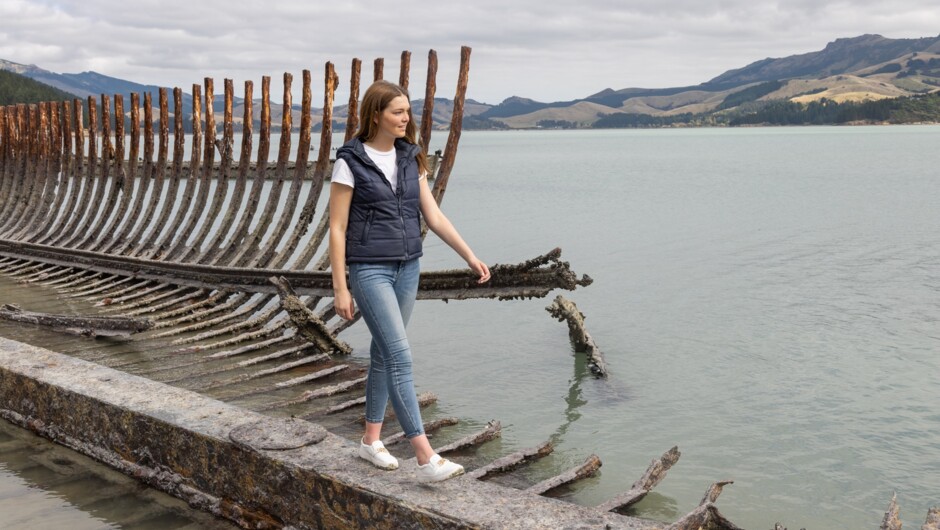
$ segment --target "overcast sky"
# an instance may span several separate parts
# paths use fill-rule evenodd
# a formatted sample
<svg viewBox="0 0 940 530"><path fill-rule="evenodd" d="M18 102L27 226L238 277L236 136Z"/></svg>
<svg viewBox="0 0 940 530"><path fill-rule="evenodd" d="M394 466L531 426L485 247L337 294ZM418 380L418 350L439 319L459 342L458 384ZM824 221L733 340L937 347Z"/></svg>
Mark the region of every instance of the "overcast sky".
<svg viewBox="0 0 940 530"><path fill-rule="evenodd" d="M819 50L836 38L875 33L894 38L934 37L940 33L940 4L935 0L777 0L585 0L561 2L546 0L503 0L370 2L361 0L269 0L265 3L234 0L0 0L0 58L63 73L91 71L147 84L182 87L185 91L205 77L234 78L237 87L248 78L258 85L263 74L279 80L284 71L293 73L298 83L302 69L313 70L315 103L319 101L325 61L335 62L342 86L346 86L352 57L363 59L363 79L371 79L372 62L377 56L386 58L385 78L397 80L401 50L412 51L412 86L423 87L429 48L437 50L439 58L438 97L453 97L461 44L472 47L469 98L494 104L514 94L546 102L581 98L608 88L685 86L707 81L723 72L766 57L780 57Z"/></svg>

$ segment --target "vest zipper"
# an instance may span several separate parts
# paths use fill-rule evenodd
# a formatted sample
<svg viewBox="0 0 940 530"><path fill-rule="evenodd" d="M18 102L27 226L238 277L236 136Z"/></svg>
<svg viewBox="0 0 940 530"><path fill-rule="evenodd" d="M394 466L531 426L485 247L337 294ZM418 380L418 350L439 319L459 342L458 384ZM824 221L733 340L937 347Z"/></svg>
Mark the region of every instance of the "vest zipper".
<svg viewBox="0 0 940 530"><path fill-rule="evenodd" d="M365 245L368 241L372 226L373 222L374 214L374 210L370 209L368 212L367 217L361 238L360 237L361 244Z"/></svg>
<svg viewBox="0 0 940 530"><path fill-rule="evenodd" d="M404 171L402 171L400 165L397 167L398 171L398 184L396 192L398 205L398 211L401 224L401 229L403 244L403 259L408 258L407 237L406 229L403 217L402 206L402 199L404 191L405 179Z"/></svg>

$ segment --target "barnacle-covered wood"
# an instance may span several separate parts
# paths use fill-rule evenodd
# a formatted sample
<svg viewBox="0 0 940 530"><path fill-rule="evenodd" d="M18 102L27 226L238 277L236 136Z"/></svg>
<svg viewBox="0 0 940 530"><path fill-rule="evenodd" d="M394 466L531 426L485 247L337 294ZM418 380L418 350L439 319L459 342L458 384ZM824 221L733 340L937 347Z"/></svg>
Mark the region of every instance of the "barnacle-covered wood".
<svg viewBox="0 0 940 530"><path fill-rule="evenodd" d="M556 248L548 253L515 265L507 265L497 264L490 268L491 279L483 284L478 283L475 275L467 269L438 271L422 273L419 285L418 299L445 299L496 298L503 300L543 297L555 289L574 290L577 286L588 286L593 281L586 275L579 279L570 268L570 263L560 260L561 248Z"/></svg>
<svg viewBox="0 0 940 530"><path fill-rule="evenodd" d="M586 329L584 321L585 317L573 302L560 295L558 295L546 309L553 317L560 321L566 321L569 329L569 338L573 342L575 350L586 354L590 369L596 377L607 377L608 373L607 365L602 353L591 335Z"/></svg>
<svg viewBox="0 0 940 530"><path fill-rule="evenodd" d="M150 329L153 325L151 320L120 317L81 316L62 315L25 311L13 304L4 304L0 309L0 318L13 321L41 325L65 331L91 336L125 336Z"/></svg>
<svg viewBox="0 0 940 530"><path fill-rule="evenodd" d="M694 510L679 520L667 527L666 530L742 530L724 517L712 503L708 503L698 507Z"/></svg>
<svg viewBox="0 0 940 530"><path fill-rule="evenodd" d="M901 530L902 526L899 516L899 506L897 502L897 494L894 493L887 511L884 516L879 530Z"/></svg>
<svg viewBox="0 0 940 530"><path fill-rule="evenodd" d="M272 277L268 280L277 287L282 308L287 312L293 325L304 339L312 343L320 352L333 352L345 354L352 354L352 349L349 345L333 336L323 320L307 307L298 297L287 280L282 277Z"/></svg>
<svg viewBox="0 0 940 530"><path fill-rule="evenodd" d="M276 294L277 288L268 281L274 275L284 276L298 295L333 296L331 273L322 271L301 271L238 267L222 267L199 264L162 261L6 240L0 240L0 251L5 255L57 265L79 267L92 271L111 274L134 275L137 279L162 281L177 285L222 290ZM468 269L422 272L419 283L418 299L434 299L455 300L481 298L505 299L543 297L555 289L573 290L579 286L589 285L592 280L586 275L579 279L571 269L568 262L560 261L560 249L516 265L496 265L491 268L491 280L480 285L475 275Z"/></svg>
<svg viewBox="0 0 940 530"><path fill-rule="evenodd" d="M681 455L676 445L666 452L657 460L653 460L642 477L635 482L628 491L597 507L604 511L610 511L621 512L641 500L657 485L664 479L668 471L678 460Z"/></svg>
<svg viewBox="0 0 940 530"><path fill-rule="evenodd" d="M940 530L940 507L932 507L929 511L924 525L922 525L921 530Z"/></svg>
<svg viewBox="0 0 940 530"><path fill-rule="evenodd" d="M554 477L547 479L532 486L526 489L526 492L540 495L558 487L575 482L594 475L598 471L602 464L600 459L596 454L591 454L584 463Z"/></svg>
<svg viewBox="0 0 940 530"><path fill-rule="evenodd" d="M522 450L500 458L487 465L468 473L469 478L484 479L494 475L511 471L516 468L529 462L543 457L552 453L554 446L551 441L546 441L538 446Z"/></svg>

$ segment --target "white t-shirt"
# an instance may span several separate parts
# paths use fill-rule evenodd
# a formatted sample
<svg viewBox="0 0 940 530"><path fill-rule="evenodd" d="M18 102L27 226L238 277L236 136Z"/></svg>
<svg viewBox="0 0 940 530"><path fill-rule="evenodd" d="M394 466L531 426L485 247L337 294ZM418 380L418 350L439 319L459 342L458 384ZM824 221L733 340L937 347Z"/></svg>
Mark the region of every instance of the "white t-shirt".
<svg viewBox="0 0 940 530"><path fill-rule="evenodd" d="M377 150L367 145L363 144L364 149L369 157L383 173L390 184L393 191L397 192L398 177L396 160L397 154L395 149L385 152ZM337 158L334 164L332 176L332 182L346 185L350 187L355 187L355 179L349 167L344 160Z"/></svg>

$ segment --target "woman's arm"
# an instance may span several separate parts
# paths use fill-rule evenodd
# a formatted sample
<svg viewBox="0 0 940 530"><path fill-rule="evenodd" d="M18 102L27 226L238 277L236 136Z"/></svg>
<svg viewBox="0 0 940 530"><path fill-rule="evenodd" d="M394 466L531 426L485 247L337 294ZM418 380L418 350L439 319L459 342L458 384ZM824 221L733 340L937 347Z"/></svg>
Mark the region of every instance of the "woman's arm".
<svg viewBox="0 0 940 530"><path fill-rule="evenodd" d="M490 272L486 264L479 260L448 219L440 209L432 194L426 178L421 178L419 182L420 188L420 209L429 228L464 259L472 270L480 276L478 283L484 283L490 279Z"/></svg>
<svg viewBox="0 0 940 530"><path fill-rule="evenodd" d="M331 183L329 205L330 210L329 229L329 247L330 261L334 291L334 307L337 314L341 317L348 320L353 317L354 307L352 297L347 285L346 276L345 256L346 232L353 193L353 188L343 184Z"/></svg>

